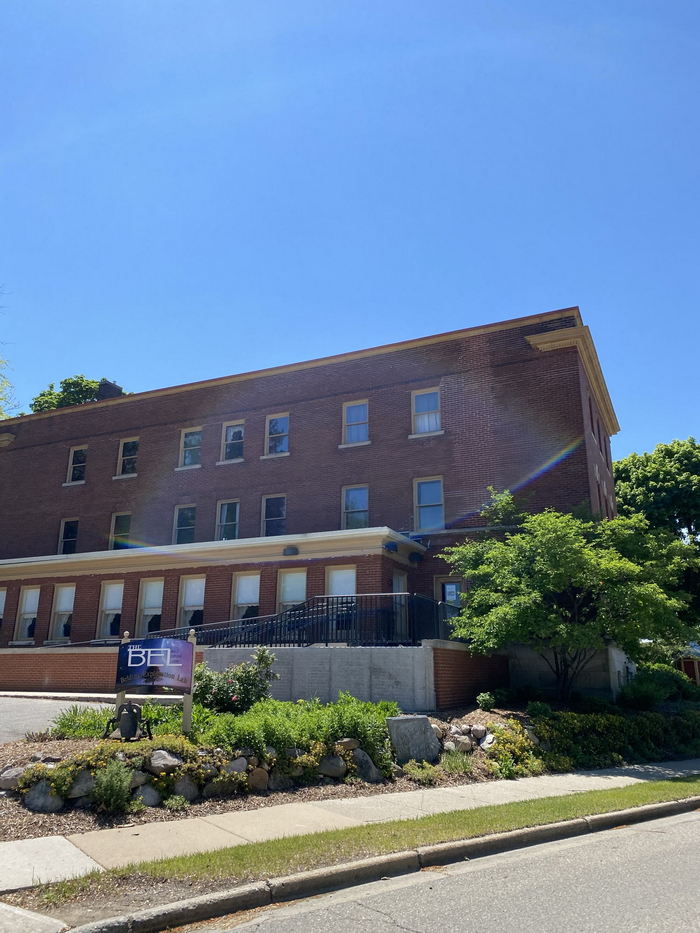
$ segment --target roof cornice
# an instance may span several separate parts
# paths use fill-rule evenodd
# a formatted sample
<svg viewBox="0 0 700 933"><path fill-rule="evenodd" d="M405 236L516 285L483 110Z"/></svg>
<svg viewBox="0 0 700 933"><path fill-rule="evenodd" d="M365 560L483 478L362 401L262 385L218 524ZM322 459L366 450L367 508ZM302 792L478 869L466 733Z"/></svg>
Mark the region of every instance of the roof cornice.
<svg viewBox="0 0 700 933"><path fill-rule="evenodd" d="M410 552L425 553L425 546L387 527L371 528L253 538L174 545L88 552L65 555L49 555L0 561L0 581L47 577L70 577L99 574L118 575L127 573L252 563L287 562L306 562L312 560L385 554L408 566ZM291 546L298 548L298 554L284 555L283 551ZM394 542L397 549L386 552L385 544Z"/></svg>
<svg viewBox="0 0 700 933"><path fill-rule="evenodd" d="M325 357L222 377L125 395L114 398L25 415L3 420L3 426L26 420L36 420L98 409L107 406L112 406L190 391L212 388L257 378L277 375L361 359L384 354L521 327L544 322L565 315L573 315L581 325L580 309L573 307L443 333Z"/></svg>
<svg viewBox="0 0 700 933"><path fill-rule="evenodd" d="M525 337L532 346L542 351L548 351L571 347L576 347L585 370L597 407L606 429L608 435L618 434L620 428L601 368L599 360L588 326L582 324L574 328L569 328L532 335Z"/></svg>

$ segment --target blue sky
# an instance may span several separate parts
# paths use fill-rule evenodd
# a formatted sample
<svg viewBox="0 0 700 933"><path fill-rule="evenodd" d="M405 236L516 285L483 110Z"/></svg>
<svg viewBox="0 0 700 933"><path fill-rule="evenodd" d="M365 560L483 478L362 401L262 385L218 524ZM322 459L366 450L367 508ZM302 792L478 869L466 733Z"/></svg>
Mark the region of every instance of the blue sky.
<svg viewBox="0 0 700 933"><path fill-rule="evenodd" d="M202 0L4 0L0 7L0 278L4 288L0 335L20 408L50 382L77 373L114 379L131 392L213 377L579 304L590 325L622 428L612 447L615 457L700 432L697 375L699 340L698 232L700 7L696 0L592 0L588 2L480 0L338 2Z"/></svg>

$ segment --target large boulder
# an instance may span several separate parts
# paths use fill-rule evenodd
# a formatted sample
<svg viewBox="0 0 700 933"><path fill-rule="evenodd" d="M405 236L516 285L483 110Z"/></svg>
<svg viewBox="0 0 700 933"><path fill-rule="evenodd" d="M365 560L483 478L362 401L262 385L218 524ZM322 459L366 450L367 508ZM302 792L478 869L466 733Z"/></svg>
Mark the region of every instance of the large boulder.
<svg viewBox="0 0 700 933"><path fill-rule="evenodd" d="M229 761L224 764L222 769L226 774L237 773L241 773L246 771L248 762L246 758L241 756Z"/></svg>
<svg viewBox="0 0 700 933"><path fill-rule="evenodd" d="M187 801L192 802L199 797L199 789L196 783L188 776L184 775L176 780L173 786L173 794L184 797Z"/></svg>
<svg viewBox="0 0 700 933"><path fill-rule="evenodd" d="M358 775L364 780L369 783L379 783L384 780L384 776L374 763L368 754L362 748L357 748L352 751L352 755L357 769Z"/></svg>
<svg viewBox="0 0 700 933"><path fill-rule="evenodd" d="M317 769L319 774L327 777L340 779L344 777L347 771L347 767L344 760L338 755L326 755L320 761Z"/></svg>
<svg viewBox="0 0 700 933"><path fill-rule="evenodd" d="M158 749L152 753L150 760L147 766L149 771L155 774L170 773L174 771L184 763L181 758L162 749Z"/></svg>
<svg viewBox="0 0 700 933"><path fill-rule="evenodd" d="M63 806L64 801L61 797L54 793L47 780L41 780L28 791L24 798L25 806L31 811L45 813L51 813L59 811Z"/></svg>
<svg viewBox="0 0 700 933"><path fill-rule="evenodd" d="M0 772L0 790L16 790L18 786L19 781L25 770L25 766L16 766L14 767L7 767Z"/></svg>
<svg viewBox="0 0 700 933"><path fill-rule="evenodd" d="M474 744L469 736L464 735L462 736L456 736L453 743L455 750L460 752L469 753L473 750Z"/></svg>
<svg viewBox="0 0 700 933"><path fill-rule="evenodd" d="M472 736L478 741L481 741L487 734L488 729L484 725L477 723L471 725L470 731Z"/></svg>
<svg viewBox="0 0 700 933"><path fill-rule="evenodd" d="M273 768L269 773L267 789L271 791L283 791L291 789L294 785L292 779L277 768Z"/></svg>
<svg viewBox="0 0 700 933"><path fill-rule="evenodd" d="M341 749L351 751L359 747L360 747L360 742L356 739L347 737L339 740L334 744Z"/></svg>
<svg viewBox="0 0 700 933"><path fill-rule="evenodd" d="M96 781L88 769L82 769L77 775L70 788L67 795L69 799L79 798L90 794L94 787Z"/></svg>
<svg viewBox="0 0 700 933"><path fill-rule="evenodd" d="M405 716L390 717L386 720L392 745L394 749L397 762L402 765L410 760L434 762L438 760L441 750L441 744L432 728L428 716L418 715L403 715Z"/></svg>
<svg viewBox="0 0 700 933"><path fill-rule="evenodd" d="M254 768L248 775L248 784L251 790L255 792L262 792L268 789L270 777L265 769L261 768Z"/></svg>
<svg viewBox="0 0 700 933"><path fill-rule="evenodd" d="M149 776L144 772L140 770L133 770L131 773L130 789L134 789L145 784L149 782Z"/></svg>
<svg viewBox="0 0 700 933"><path fill-rule="evenodd" d="M138 788L133 794L133 799L142 801L145 806L150 807L158 807L161 803L161 795L151 784L145 784Z"/></svg>

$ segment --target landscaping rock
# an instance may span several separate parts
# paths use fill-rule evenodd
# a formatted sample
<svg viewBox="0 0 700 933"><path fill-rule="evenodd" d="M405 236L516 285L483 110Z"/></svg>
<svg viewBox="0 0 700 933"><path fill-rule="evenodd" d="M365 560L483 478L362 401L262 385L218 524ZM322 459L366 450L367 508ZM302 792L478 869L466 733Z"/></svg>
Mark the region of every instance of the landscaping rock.
<svg viewBox="0 0 700 933"><path fill-rule="evenodd" d="M297 747L290 747L285 749L285 755L289 758L296 758L301 756L304 754L304 750Z"/></svg>
<svg viewBox="0 0 700 933"><path fill-rule="evenodd" d="M205 780L210 780L214 778L218 775L219 771L217 766L210 761L203 763L202 768L203 776Z"/></svg>
<svg viewBox="0 0 700 933"><path fill-rule="evenodd" d="M14 767L7 767L0 772L0 790L17 790L19 780L26 768L22 766L16 766Z"/></svg>
<svg viewBox="0 0 700 933"><path fill-rule="evenodd" d="M439 757L441 749L440 743L433 730L427 716L415 715L405 715L407 716L388 717L386 721L392 745L395 751L397 763L402 764L410 760L435 762Z"/></svg>
<svg viewBox="0 0 700 933"><path fill-rule="evenodd" d="M383 781L384 777L382 773L376 766L368 754L361 748L352 750L352 754L359 776L368 783L379 783Z"/></svg>
<svg viewBox="0 0 700 933"><path fill-rule="evenodd" d="M169 773L174 771L183 764L182 759L164 750L160 749L154 751L147 766L149 771L155 774Z"/></svg>
<svg viewBox="0 0 700 933"><path fill-rule="evenodd" d="M80 810L88 810L93 808L93 802L90 796L84 796L78 798L73 801L73 808Z"/></svg>
<svg viewBox="0 0 700 933"><path fill-rule="evenodd" d="M245 747L235 751L235 757L242 757L249 758L255 754L255 750L253 748Z"/></svg>
<svg viewBox="0 0 700 933"><path fill-rule="evenodd" d="M266 756L269 758L277 758L278 754L277 750L273 747L268 745L266 748Z"/></svg>
<svg viewBox="0 0 700 933"><path fill-rule="evenodd" d="M224 764L222 769L226 774L246 772L248 763L246 757L238 757L236 759L229 761Z"/></svg>
<svg viewBox="0 0 700 933"><path fill-rule="evenodd" d="M360 747L359 741L353 738L343 738L338 741L334 744L338 747L350 751Z"/></svg>
<svg viewBox="0 0 700 933"><path fill-rule="evenodd" d="M161 795L152 785L146 784L137 789L132 795L134 799L142 801L147 807L158 807L161 803Z"/></svg>
<svg viewBox="0 0 700 933"><path fill-rule="evenodd" d="M203 786L202 793L202 797L206 799L214 797L221 796L224 791L220 782L210 781Z"/></svg>
<svg viewBox="0 0 700 933"><path fill-rule="evenodd" d="M529 740L535 745L540 745L540 740L533 731L529 727L525 726L524 730Z"/></svg>
<svg viewBox="0 0 700 933"><path fill-rule="evenodd" d="M347 771L347 767L344 760L339 755L327 755L322 758L318 766L318 773L327 777L339 779L344 777Z"/></svg>
<svg viewBox="0 0 700 933"><path fill-rule="evenodd" d="M130 789L134 789L147 783L149 779L148 775L142 771L138 770L133 770L131 773L131 778Z"/></svg>
<svg viewBox="0 0 700 933"><path fill-rule="evenodd" d="M251 755L246 758L249 767L254 768L259 767L259 759L256 755Z"/></svg>
<svg viewBox="0 0 700 933"><path fill-rule="evenodd" d="M52 791L48 781L42 779L28 791L24 798L24 803L27 808L35 812L48 813L58 812L63 806L64 800Z"/></svg>
<svg viewBox="0 0 700 933"><path fill-rule="evenodd" d="M472 736L480 742L487 734L487 729L484 725L480 724L473 724L470 731Z"/></svg>
<svg viewBox="0 0 700 933"><path fill-rule="evenodd" d="M459 736L455 738L454 743L455 750L464 753L469 753L474 749L474 744L470 736Z"/></svg>
<svg viewBox="0 0 700 933"><path fill-rule="evenodd" d="M262 792L268 789L270 777L265 769L261 768L254 768L248 775L248 784L251 790L255 792Z"/></svg>
<svg viewBox="0 0 700 933"><path fill-rule="evenodd" d="M291 778L277 769L272 769L268 775L268 780L267 789L271 791L282 791L290 789L293 787L293 782ZM251 775L255 773L251 771Z"/></svg>
<svg viewBox="0 0 700 933"><path fill-rule="evenodd" d="M177 779L173 786L173 794L183 796L187 801L192 802L199 797L199 789L197 785L189 776L185 775Z"/></svg>
<svg viewBox="0 0 700 933"><path fill-rule="evenodd" d="M461 726L457 724L452 724L449 728L449 734L452 736L457 736L462 734L463 730Z"/></svg>
<svg viewBox="0 0 700 933"><path fill-rule="evenodd" d="M392 774L395 779L405 776L405 772L403 768L396 763L392 763Z"/></svg>
<svg viewBox="0 0 700 933"><path fill-rule="evenodd" d="M484 750L487 750L493 746L496 740L496 736L491 733L487 733L484 737L479 743L480 747Z"/></svg>
<svg viewBox="0 0 700 933"><path fill-rule="evenodd" d="M446 741L443 746L444 751L456 751L456 737L454 741Z"/></svg>
<svg viewBox="0 0 700 933"><path fill-rule="evenodd" d="M300 765L292 764L290 767L289 773L290 777L295 778L302 776L304 769Z"/></svg>
<svg viewBox="0 0 700 933"><path fill-rule="evenodd" d="M72 784L67 796L70 799L88 796L94 788L95 781L92 775L87 769L83 769L77 775Z"/></svg>
<svg viewBox="0 0 700 933"><path fill-rule="evenodd" d="M440 741L445 737L445 732L442 727L435 723L431 723L431 727L438 741Z"/></svg>

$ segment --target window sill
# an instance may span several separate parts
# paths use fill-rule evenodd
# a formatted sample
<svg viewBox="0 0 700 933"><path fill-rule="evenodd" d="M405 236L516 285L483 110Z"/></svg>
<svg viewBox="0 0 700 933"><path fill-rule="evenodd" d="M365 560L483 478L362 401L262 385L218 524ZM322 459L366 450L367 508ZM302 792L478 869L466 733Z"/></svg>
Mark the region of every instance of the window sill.
<svg viewBox="0 0 700 933"><path fill-rule="evenodd" d="M260 459L275 459L289 456L291 452L288 451L284 452L262 455L261 454Z"/></svg>
<svg viewBox="0 0 700 933"><path fill-rule="evenodd" d="M115 475L111 478L114 480L121 480L133 478L137 477L139 473L131 473L129 474L123 474Z"/></svg>
<svg viewBox="0 0 700 933"><path fill-rule="evenodd" d="M115 636L106 636L104 637L99 637L91 640L90 643L92 645L102 645L106 646L117 645L121 643L121 637Z"/></svg>
<svg viewBox="0 0 700 933"><path fill-rule="evenodd" d="M64 487L82 485L86 484L86 480L82 480L78 481L65 482L61 485Z"/></svg>
<svg viewBox="0 0 700 933"><path fill-rule="evenodd" d="M190 465L185 465L179 466L174 470L175 472L182 471L197 469L201 468L201 464L192 464Z"/></svg>
<svg viewBox="0 0 700 933"><path fill-rule="evenodd" d="M424 432L413 434L409 434L407 439L414 439L428 437L432 437L444 435L444 430L438 430L440 431Z"/></svg>
<svg viewBox="0 0 700 933"><path fill-rule="evenodd" d="M358 442L339 444L337 449L345 449L354 447L365 446L369 445L372 443L369 439L365 441Z"/></svg>
<svg viewBox="0 0 700 933"><path fill-rule="evenodd" d="M13 640L8 643L8 647L22 647L33 646L35 643L34 639L29 639L25 640Z"/></svg>
<svg viewBox="0 0 700 933"><path fill-rule="evenodd" d="M43 642L44 646L58 646L70 644L70 638L60 638L58 639L49 639Z"/></svg>
<svg viewBox="0 0 700 933"><path fill-rule="evenodd" d="M244 462L244 458L233 458L226 460L221 460L216 462L215 465L223 465L235 463L239 463Z"/></svg>

